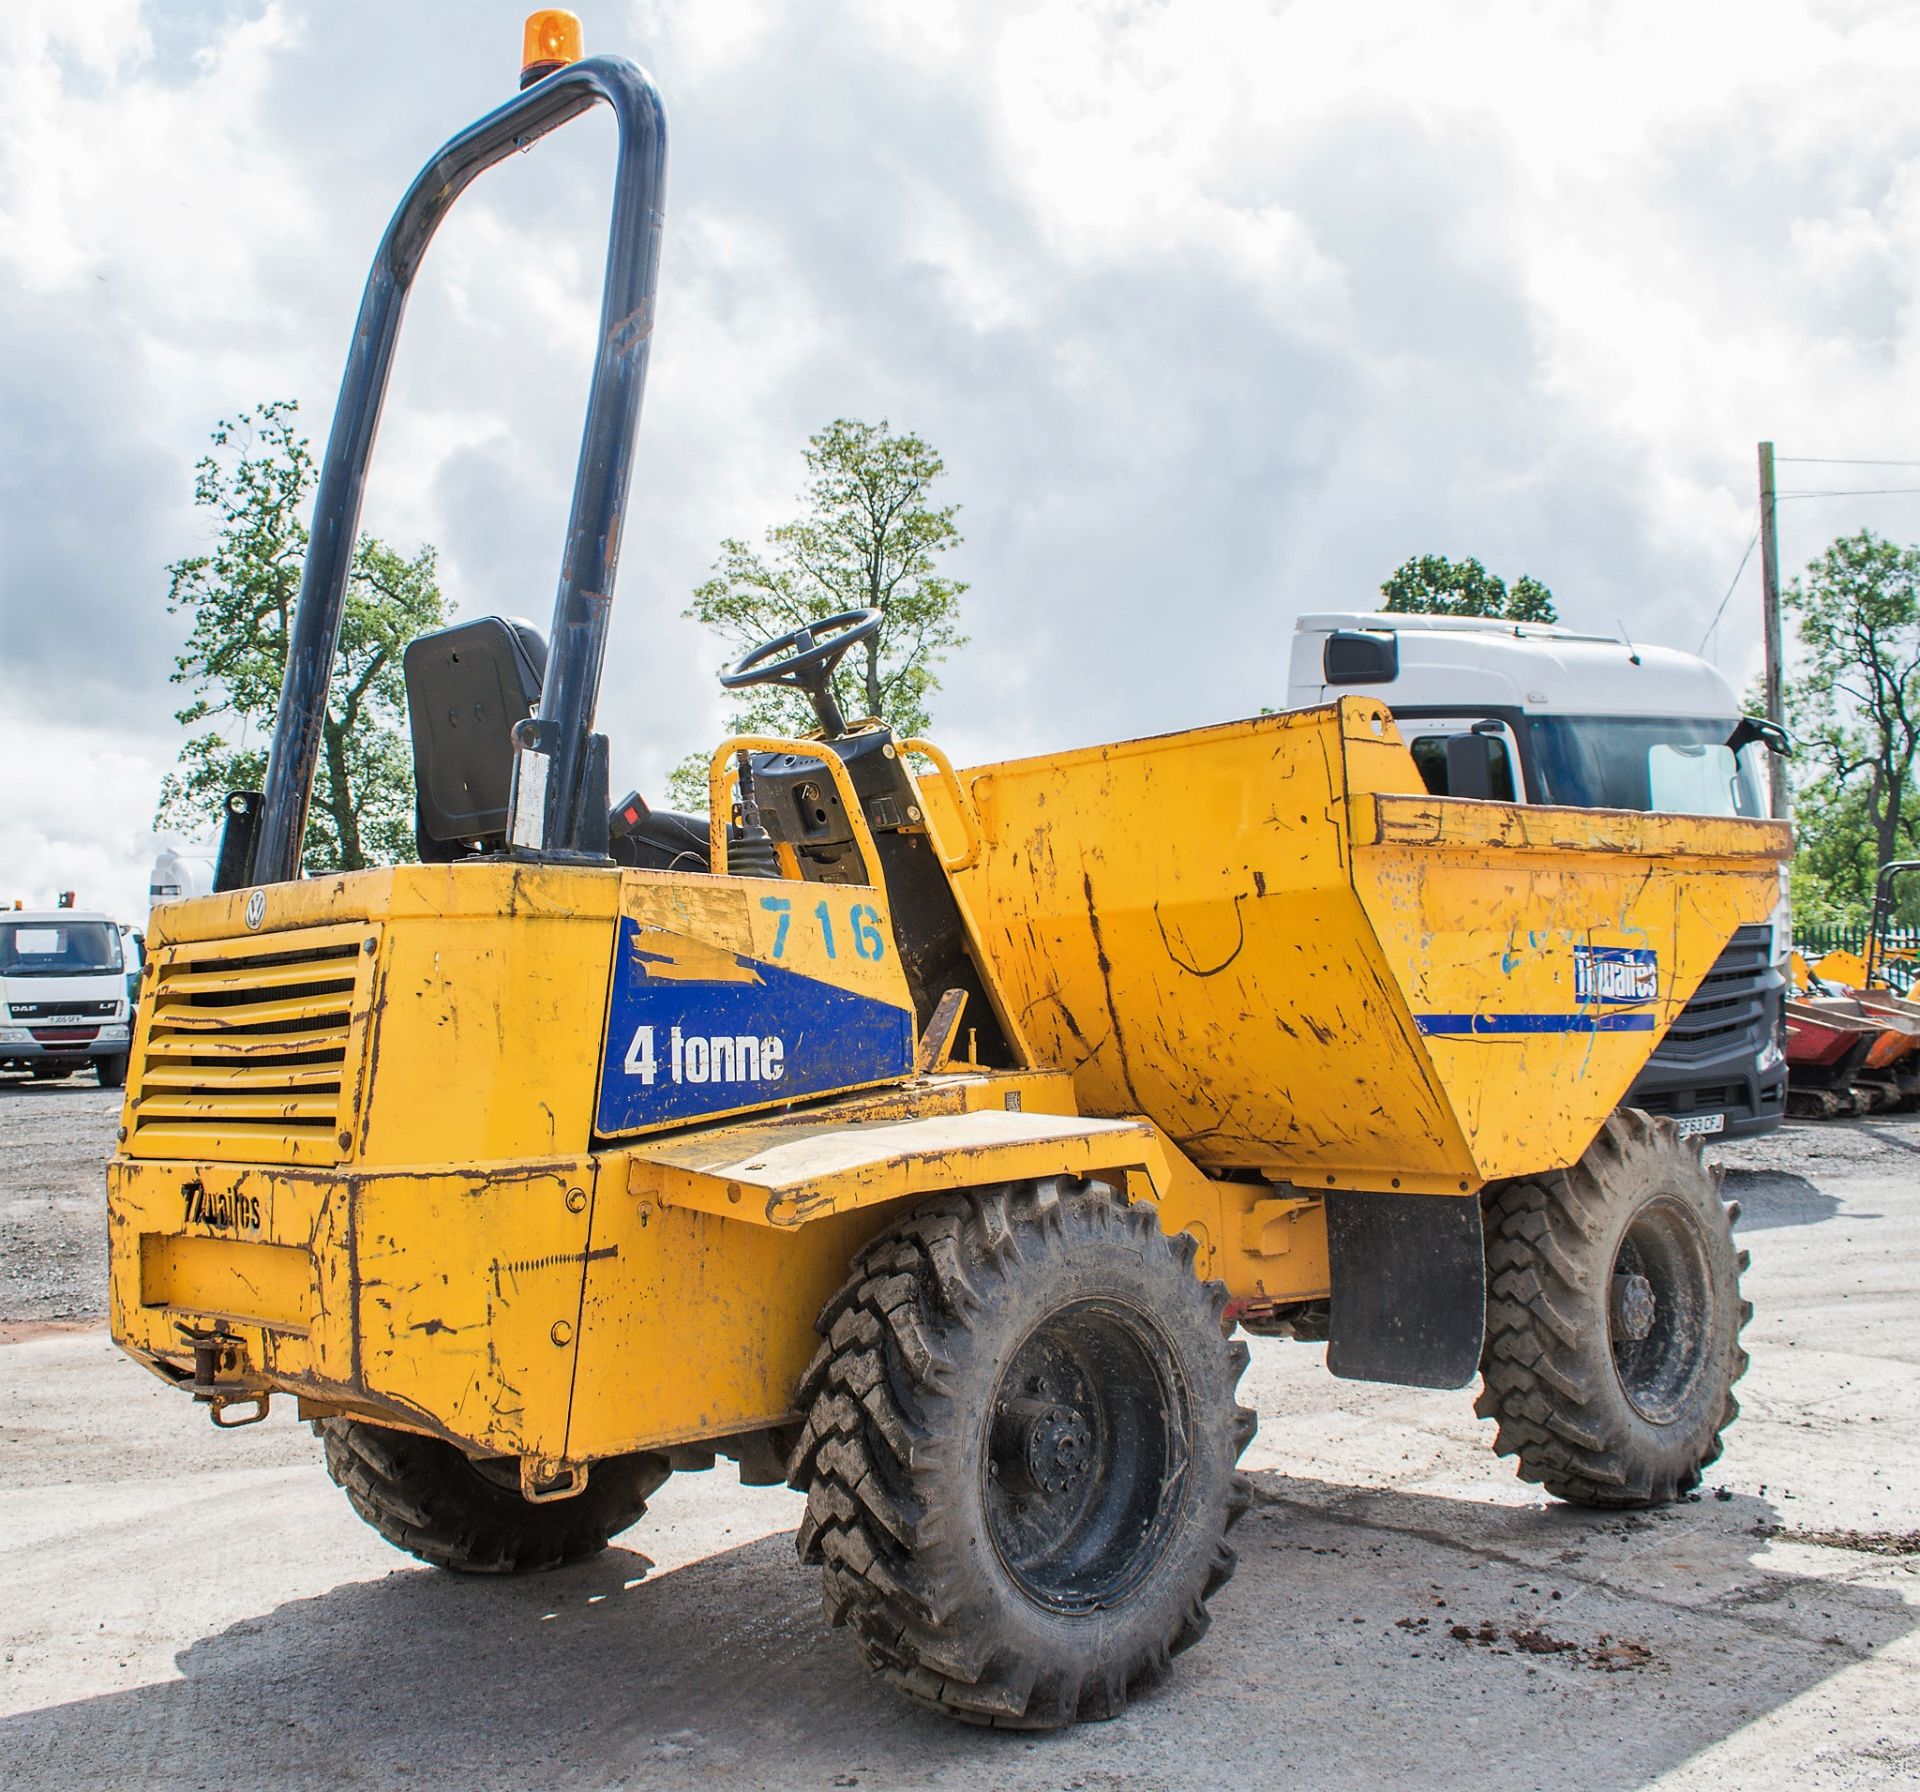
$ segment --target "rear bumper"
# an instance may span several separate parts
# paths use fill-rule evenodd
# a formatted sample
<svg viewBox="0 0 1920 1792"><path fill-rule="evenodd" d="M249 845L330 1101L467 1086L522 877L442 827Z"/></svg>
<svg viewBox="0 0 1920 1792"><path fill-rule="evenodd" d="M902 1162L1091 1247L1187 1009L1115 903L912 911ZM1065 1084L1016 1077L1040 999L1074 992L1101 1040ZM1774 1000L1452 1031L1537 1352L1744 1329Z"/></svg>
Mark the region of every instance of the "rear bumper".
<svg viewBox="0 0 1920 1792"><path fill-rule="evenodd" d="M108 1165L110 1312L115 1343L170 1383L194 1380L197 1348L217 1344L220 1394L231 1398L279 1392L447 1438L479 1453L558 1457L564 1448L595 1165L591 1159L496 1164L472 1171L375 1172L131 1158L122 1153Z"/></svg>

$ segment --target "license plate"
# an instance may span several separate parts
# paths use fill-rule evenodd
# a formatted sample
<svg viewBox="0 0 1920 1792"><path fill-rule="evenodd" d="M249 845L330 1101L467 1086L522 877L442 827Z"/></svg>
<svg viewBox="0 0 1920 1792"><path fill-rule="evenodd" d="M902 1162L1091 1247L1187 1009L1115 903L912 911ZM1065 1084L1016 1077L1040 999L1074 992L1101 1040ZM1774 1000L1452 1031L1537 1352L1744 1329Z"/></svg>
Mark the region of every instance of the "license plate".
<svg viewBox="0 0 1920 1792"><path fill-rule="evenodd" d="M1724 1131L1725 1116L1722 1112L1679 1119L1676 1124L1679 1134L1684 1137L1718 1134Z"/></svg>

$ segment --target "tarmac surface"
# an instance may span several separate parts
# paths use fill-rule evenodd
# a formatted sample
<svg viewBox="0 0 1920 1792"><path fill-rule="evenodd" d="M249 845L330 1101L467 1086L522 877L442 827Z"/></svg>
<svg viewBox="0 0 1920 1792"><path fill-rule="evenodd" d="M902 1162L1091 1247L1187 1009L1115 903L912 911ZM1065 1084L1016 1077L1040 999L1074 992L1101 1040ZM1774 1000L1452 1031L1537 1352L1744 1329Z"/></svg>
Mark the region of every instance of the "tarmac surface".
<svg viewBox="0 0 1920 1792"><path fill-rule="evenodd" d="M1140 1788L1405 1784L1435 1787L1862 1787L1920 1782L1920 1120L1807 1124L1723 1153L1752 1261L1744 1411L1701 1498L1657 1513L1606 1516L1555 1505L1492 1456L1469 1391L1430 1393L1333 1381L1316 1346L1256 1340L1245 1389L1262 1420L1248 1457L1258 1501L1237 1532L1239 1575L1215 1600L1213 1632L1118 1720L1040 1738L983 1733L904 1707L868 1678L846 1638L821 1622L815 1576L792 1556L797 1495L733 1486L727 1469L675 1477L640 1524L594 1563L517 1581L464 1580L421 1567L360 1526L321 1469L317 1442L288 1415L231 1435L114 1351L105 1334L101 1165L112 1144L118 1097L79 1085L0 1089L0 1780L17 1787L507 1786Z"/></svg>

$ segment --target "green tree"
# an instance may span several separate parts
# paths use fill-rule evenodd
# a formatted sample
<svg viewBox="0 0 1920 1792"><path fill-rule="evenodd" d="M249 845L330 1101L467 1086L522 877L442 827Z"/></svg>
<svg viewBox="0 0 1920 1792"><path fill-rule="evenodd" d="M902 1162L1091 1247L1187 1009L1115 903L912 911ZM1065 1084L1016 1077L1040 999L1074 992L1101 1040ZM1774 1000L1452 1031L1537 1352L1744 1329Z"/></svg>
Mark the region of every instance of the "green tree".
<svg viewBox="0 0 1920 1792"><path fill-rule="evenodd" d="M715 630L735 658L773 637L837 612L871 607L885 616L880 630L841 663L833 692L846 716L880 718L905 735L925 731L940 661L966 641L958 631L959 601L967 586L939 572L940 558L961 543L954 505L937 505L930 494L944 470L942 459L923 438L876 424L840 418L810 438L804 451L807 475L802 516L766 531L764 551L731 537L723 542L711 576L696 589L686 615ZM728 724L735 733L809 734L818 726L806 699L793 691L762 687L744 692ZM674 773L673 799L691 808L706 806L705 756L695 754Z"/></svg>
<svg viewBox="0 0 1920 1792"><path fill-rule="evenodd" d="M1864 788L1836 786L1826 773L1818 773L1796 784L1792 808L1796 850L1792 866L1792 899L1794 920L1803 927L1852 927L1864 924L1869 917L1876 869L1872 829L1867 816Z"/></svg>
<svg viewBox="0 0 1920 1792"><path fill-rule="evenodd" d="M1395 570L1381 586L1388 612L1501 618L1550 624L1558 619L1549 588L1525 574L1511 588L1474 557L1456 562L1445 556L1425 555L1411 558Z"/></svg>
<svg viewBox="0 0 1920 1792"><path fill-rule="evenodd" d="M1915 856L1920 809L1913 781L1920 750L1920 548L1904 548L1865 531L1835 540L1783 594L1802 651L1788 690L1788 710L1807 767L1796 796L1796 897L1810 919L1865 920L1878 866L1891 858Z"/></svg>
<svg viewBox="0 0 1920 1792"><path fill-rule="evenodd" d="M193 693L176 718L189 732L176 768L163 781L155 826L192 834L215 824L227 791L260 787L283 678L308 534L302 518L317 474L293 401L273 401L219 424L195 471L195 503L217 520L212 549L169 566L168 609L191 619L171 680ZM408 640L447 621L431 546L409 558L364 535L357 544L335 659L303 854L306 871L349 870L412 859L414 792L400 657Z"/></svg>

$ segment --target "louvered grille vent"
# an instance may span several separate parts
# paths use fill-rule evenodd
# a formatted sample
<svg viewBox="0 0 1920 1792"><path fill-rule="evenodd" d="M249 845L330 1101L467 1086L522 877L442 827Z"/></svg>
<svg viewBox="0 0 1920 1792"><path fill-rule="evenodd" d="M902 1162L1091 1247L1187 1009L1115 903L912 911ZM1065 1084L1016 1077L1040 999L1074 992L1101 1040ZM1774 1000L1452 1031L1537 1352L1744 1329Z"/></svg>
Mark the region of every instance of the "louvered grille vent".
<svg viewBox="0 0 1920 1792"><path fill-rule="evenodd" d="M143 993L143 1022L129 1148L140 1156L199 1155L252 1161L313 1162L339 1159L341 1133L351 1133L354 1078L347 1053L373 959L364 949L365 928L286 936L288 941L219 942L175 948L156 964L152 985Z"/></svg>

